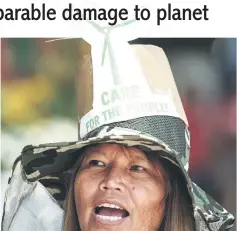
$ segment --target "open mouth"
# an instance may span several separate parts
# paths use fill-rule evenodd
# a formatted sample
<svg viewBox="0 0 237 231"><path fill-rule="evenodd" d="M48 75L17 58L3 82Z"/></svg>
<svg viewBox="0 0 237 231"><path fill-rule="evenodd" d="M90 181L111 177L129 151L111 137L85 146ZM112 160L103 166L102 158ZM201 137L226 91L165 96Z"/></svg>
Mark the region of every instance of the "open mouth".
<svg viewBox="0 0 237 231"><path fill-rule="evenodd" d="M108 203L104 203L95 207L94 213L96 216L97 220L103 223L114 223L118 221L122 221L123 220L129 216L129 212L125 209L120 207L119 205Z"/></svg>

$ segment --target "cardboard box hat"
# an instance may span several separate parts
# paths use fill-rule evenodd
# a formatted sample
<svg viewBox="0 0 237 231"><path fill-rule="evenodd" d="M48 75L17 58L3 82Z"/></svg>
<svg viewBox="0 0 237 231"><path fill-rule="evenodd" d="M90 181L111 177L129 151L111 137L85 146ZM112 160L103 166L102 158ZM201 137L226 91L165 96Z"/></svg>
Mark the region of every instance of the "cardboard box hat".
<svg viewBox="0 0 237 231"><path fill-rule="evenodd" d="M67 189L67 176L75 163L78 156L83 147L93 144L104 143L115 143L138 147L143 150L158 153L163 157L168 159L175 165L179 167L187 182L187 187L193 202L197 231L209 230L213 231L226 230L233 226L234 217L191 181L187 173L188 168L190 145L190 138L187 120L168 60L163 50L159 47L148 45L131 45L116 38L109 40L106 47L92 47L82 39L79 44L80 51L79 66L79 73L77 77L77 89L79 124L79 141L54 144L43 144L35 146L28 146L24 148L14 167L13 174L6 197L5 208L5 214L3 218L3 225L6 231L16 217L12 212L18 209L10 209L10 199L14 193L14 177L20 176L14 173L19 165L18 171L22 173L22 181L28 185L44 185L56 201L58 207L64 201ZM18 195L14 195L15 201L23 199ZM57 230L56 226L50 230Z"/></svg>

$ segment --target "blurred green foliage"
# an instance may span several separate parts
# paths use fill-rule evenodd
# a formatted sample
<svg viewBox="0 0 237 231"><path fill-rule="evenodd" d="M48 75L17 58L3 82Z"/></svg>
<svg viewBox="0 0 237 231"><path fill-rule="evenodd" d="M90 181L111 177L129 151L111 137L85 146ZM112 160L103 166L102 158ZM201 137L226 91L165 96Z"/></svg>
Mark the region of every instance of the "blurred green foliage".
<svg viewBox="0 0 237 231"><path fill-rule="evenodd" d="M33 39L16 38L12 39L5 39L2 49L2 56L5 60L3 67L3 73L8 73L2 79L2 128L10 128L19 125L25 125L34 123L39 120L48 119L52 117L69 117L76 121L77 115L76 96L75 77L77 74L77 68L78 48L76 39L64 40L46 43L47 39Z"/></svg>

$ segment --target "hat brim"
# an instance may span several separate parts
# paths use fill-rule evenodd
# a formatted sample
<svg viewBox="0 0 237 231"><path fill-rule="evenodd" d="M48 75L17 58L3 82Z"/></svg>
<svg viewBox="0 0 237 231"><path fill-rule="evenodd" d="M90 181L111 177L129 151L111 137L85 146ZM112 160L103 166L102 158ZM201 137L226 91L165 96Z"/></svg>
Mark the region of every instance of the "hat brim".
<svg viewBox="0 0 237 231"><path fill-rule="evenodd" d="M227 230L233 226L234 220L233 215L229 213L220 205L202 190L202 189L192 182L187 173L187 165L184 167L185 160L183 160L181 155L170 148L161 140L148 134L133 130L126 129L115 128L107 132L102 132L96 136L87 139L83 141L46 144L42 144L35 146L27 146L22 150L21 162L26 179L30 182L32 182L46 178L50 181L50 176L54 176L61 172L65 172L74 166L76 158L78 157L78 153L84 148L91 145L96 144L114 143L132 147L136 147L146 152L162 151L162 157L166 158L178 167L184 176L187 183L187 187L193 203L195 219L197 224L198 230L209 230L213 231L218 230Z"/></svg>

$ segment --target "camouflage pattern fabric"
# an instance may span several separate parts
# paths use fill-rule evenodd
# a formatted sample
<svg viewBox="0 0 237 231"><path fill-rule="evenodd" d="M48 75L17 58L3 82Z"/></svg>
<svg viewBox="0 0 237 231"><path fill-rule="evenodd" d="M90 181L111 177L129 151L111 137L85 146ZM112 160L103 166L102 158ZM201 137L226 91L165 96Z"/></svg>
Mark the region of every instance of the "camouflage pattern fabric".
<svg viewBox="0 0 237 231"><path fill-rule="evenodd" d="M20 162L22 167L22 172L26 180L30 184L39 180L57 201L59 205L62 205L66 195L70 176L70 169L72 169L78 157L85 147L89 145L103 143L114 143L132 147L136 147L146 152L151 152L169 160L179 168L186 180L187 184L187 188L193 201L194 213L196 223L197 231L220 231L229 230L233 225L234 221L234 217L195 184L190 179L187 173L188 167L188 158L185 158L167 145L162 141L155 137L145 133L129 129L120 128L105 126L97 135L84 141L71 142L48 144L43 144L36 146L26 146L23 150L21 155L16 162ZM7 194L5 199L8 200ZM11 180L9 180L9 184L11 184ZM4 214L3 216L3 224L4 222Z"/></svg>

